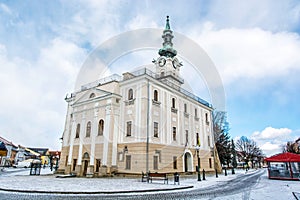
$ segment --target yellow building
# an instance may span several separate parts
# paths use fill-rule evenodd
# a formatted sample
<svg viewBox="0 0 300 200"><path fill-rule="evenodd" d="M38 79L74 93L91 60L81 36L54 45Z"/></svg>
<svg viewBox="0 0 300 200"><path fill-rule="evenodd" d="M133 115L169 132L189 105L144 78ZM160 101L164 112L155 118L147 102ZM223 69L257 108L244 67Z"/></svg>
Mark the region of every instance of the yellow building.
<svg viewBox="0 0 300 200"><path fill-rule="evenodd" d="M66 98L68 105L65 127L63 138L59 171L67 174L74 173L80 176L100 176L112 173L139 174L146 171L171 173L176 172L195 172L198 160L197 147L201 145L199 152L201 168L210 171L214 171L214 157L213 151L214 145L212 127L212 106L204 100L185 90L181 87L185 80L180 75L181 61L176 57L177 53L172 44L173 33L170 28L169 19L167 19L166 27L163 33L163 46L159 51L159 57L154 61L155 73L146 68L137 71L124 73L123 76L115 75L98 81L102 84L85 86L80 91L74 92L71 96Z"/></svg>

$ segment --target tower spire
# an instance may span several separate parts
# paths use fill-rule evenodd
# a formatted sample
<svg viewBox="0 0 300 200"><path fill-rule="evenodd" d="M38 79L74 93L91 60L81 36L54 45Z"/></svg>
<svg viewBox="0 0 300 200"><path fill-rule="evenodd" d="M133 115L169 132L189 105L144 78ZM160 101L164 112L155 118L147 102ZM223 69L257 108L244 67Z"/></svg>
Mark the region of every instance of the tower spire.
<svg viewBox="0 0 300 200"><path fill-rule="evenodd" d="M177 51L173 48L173 45L172 40L174 36L173 37L172 31L170 27L169 18L169 16L167 16L165 30L163 32L162 38L164 39L163 46L164 47L160 49L158 53L161 56L170 57L172 58L177 55Z"/></svg>
<svg viewBox="0 0 300 200"><path fill-rule="evenodd" d="M170 30L169 17L170 16L167 16L166 23L165 30Z"/></svg>

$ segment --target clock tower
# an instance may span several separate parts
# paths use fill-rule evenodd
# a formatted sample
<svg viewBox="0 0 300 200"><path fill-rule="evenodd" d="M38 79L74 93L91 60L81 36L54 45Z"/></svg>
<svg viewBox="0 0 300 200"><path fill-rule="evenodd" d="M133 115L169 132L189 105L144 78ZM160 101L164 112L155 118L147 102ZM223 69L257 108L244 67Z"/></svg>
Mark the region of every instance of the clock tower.
<svg viewBox="0 0 300 200"><path fill-rule="evenodd" d="M165 29L164 29L162 37L164 41L163 42L163 47L158 51L159 56L158 59L152 61L156 66L156 72L159 76L159 79L164 82L165 82L169 85L170 84L175 87L179 89L180 87L184 82L182 78L180 78L179 74L182 64L178 59L176 56L177 52L173 47L172 39L174 38L172 30L170 29L169 16L167 16Z"/></svg>

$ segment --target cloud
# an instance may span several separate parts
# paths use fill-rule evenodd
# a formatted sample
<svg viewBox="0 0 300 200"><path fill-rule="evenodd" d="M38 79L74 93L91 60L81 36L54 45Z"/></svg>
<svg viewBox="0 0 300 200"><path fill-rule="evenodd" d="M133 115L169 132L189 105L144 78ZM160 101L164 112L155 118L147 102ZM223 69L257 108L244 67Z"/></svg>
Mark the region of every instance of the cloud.
<svg viewBox="0 0 300 200"><path fill-rule="evenodd" d="M12 14L12 11L11 10L6 4L2 3L0 5L1 10L2 10L6 13L10 15Z"/></svg>
<svg viewBox="0 0 300 200"><path fill-rule="evenodd" d="M59 139L62 133L65 114L66 104L63 99L64 99L66 92L73 90L76 76L81 64L86 56L86 52L82 49L72 43L58 38L51 40L46 48L40 49L40 53L36 61L22 59L18 57L8 58L5 45L0 45L0 66L6 66L1 68L0 75L0 88L1 92L0 105L0 135L12 141L17 144L40 147L49 147L53 149L59 149Z"/></svg>
<svg viewBox="0 0 300 200"><path fill-rule="evenodd" d="M264 130L260 131L256 131L249 137L254 140L264 153L268 156L278 153L282 152L283 148L283 147L286 143L286 142L291 140L294 138L293 133L296 132L288 128L280 128L266 127Z"/></svg>
<svg viewBox="0 0 300 200"><path fill-rule="evenodd" d="M200 31L196 26L190 36L195 39L205 50L212 59L218 68L225 84L229 84L242 79L247 78L257 80L268 78L278 78L288 74L294 70L300 70L300 58L297 53L300 52L300 37L297 33L287 32L279 32L275 33L258 28L245 29L227 28L217 30L211 22L207 22Z"/></svg>
<svg viewBox="0 0 300 200"><path fill-rule="evenodd" d="M263 131L259 132L260 131L257 131L252 134L252 138L257 139L262 139L264 140L278 138L289 137L292 132L293 131L287 128L281 128L277 129L272 127L266 127Z"/></svg>

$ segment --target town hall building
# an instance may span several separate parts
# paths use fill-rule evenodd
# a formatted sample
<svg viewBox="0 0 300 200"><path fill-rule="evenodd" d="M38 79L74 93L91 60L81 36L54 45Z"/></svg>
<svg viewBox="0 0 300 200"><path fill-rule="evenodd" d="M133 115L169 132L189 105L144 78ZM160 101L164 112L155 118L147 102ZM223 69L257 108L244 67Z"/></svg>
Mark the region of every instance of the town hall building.
<svg viewBox="0 0 300 200"><path fill-rule="evenodd" d="M154 72L147 68L136 71L123 73L122 76L116 74L98 81L100 84L83 88L65 99L68 104L65 127L62 139L62 147L59 171L66 174L73 173L79 176L95 177L108 175L113 173L126 174L140 174L147 171L168 173L181 172L195 172L199 156L201 170L215 171L214 140L212 126L212 105L186 90L182 88L184 80L180 75L180 70L183 66L177 56L177 52L173 47L172 40L174 36L167 17L166 25L162 35L163 41L163 47L159 50L157 59L153 60Z"/></svg>

